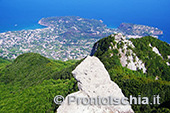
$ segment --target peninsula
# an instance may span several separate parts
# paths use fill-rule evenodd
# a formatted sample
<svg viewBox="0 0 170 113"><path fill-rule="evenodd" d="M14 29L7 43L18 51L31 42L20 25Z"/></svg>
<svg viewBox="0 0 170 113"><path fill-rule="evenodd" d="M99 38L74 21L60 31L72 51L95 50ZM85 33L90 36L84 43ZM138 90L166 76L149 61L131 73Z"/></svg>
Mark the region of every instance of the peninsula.
<svg viewBox="0 0 170 113"><path fill-rule="evenodd" d="M46 28L40 29L31 30L11 31L0 33L0 56L1 56L8 59L14 59L21 54L26 53L32 52L34 53L38 53L48 58L65 61L71 59L81 59L90 54L90 51L93 45L96 41L100 39L108 36L112 34L122 33L124 35L128 38L139 38L146 35L159 35L163 33L163 32L156 28L141 25L125 24L124 23L119 26L119 28L109 28L104 24L102 20L99 20L82 18L78 16L60 16L58 17L53 17L43 18L37 22L41 25L46 26Z"/></svg>

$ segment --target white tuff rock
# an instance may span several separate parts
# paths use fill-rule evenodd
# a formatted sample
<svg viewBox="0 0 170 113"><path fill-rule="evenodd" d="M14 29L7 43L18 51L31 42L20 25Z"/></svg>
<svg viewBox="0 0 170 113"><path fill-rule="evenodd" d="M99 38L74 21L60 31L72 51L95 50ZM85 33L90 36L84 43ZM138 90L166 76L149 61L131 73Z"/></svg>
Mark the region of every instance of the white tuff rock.
<svg viewBox="0 0 170 113"><path fill-rule="evenodd" d="M109 75L107 71L104 66L98 58L93 56L93 57L88 56L82 63L78 65L74 71L72 73L77 81L78 81L78 85L79 91L71 94L66 97L64 101L58 109L57 108L57 113L134 113L130 105L93 105L81 105L83 104L77 105L75 102L68 105L68 96L72 96L89 98L100 97L107 97L111 96L112 97L121 99L124 96L121 90L117 84L112 81L111 80Z"/></svg>
<svg viewBox="0 0 170 113"><path fill-rule="evenodd" d="M159 51L156 47L152 47L151 43L150 45L149 43L149 47L151 47L153 52L154 52L160 56L162 57L162 56Z"/></svg>
<svg viewBox="0 0 170 113"><path fill-rule="evenodd" d="M123 67L127 67L129 69L136 71L138 69L140 69L144 72L142 73L146 73L147 69L146 69L145 65L131 49L128 49L128 47L135 48L135 47L131 41L126 39L120 32L119 34L115 35L115 39L116 43L117 43L116 45L113 45L113 43L111 43L113 47L113 48L110 47L112 46L108 47L111 49L118 49L118 51L119 51L119 53L121 57L120 56L120 61ZM117 44L122 44L120 43L123 43L123 47L121 48L119 48L119 50L117 46ZM111 53L110 57L113 56ZM112 35L113 36L114 38L114 35Z"/></svg>
<svg viewBox="0 0 170 113"><path fill-rule="evenodd" d="M168 59L170 59L170 55L168 55Z"/></svg>
<svg viewBox="0 0 170 113"><path fill-rule="evenodd" d="M157 54L162 57L162 56L159 51L156 47L153 47L152 50L153 51Z"/></svg>

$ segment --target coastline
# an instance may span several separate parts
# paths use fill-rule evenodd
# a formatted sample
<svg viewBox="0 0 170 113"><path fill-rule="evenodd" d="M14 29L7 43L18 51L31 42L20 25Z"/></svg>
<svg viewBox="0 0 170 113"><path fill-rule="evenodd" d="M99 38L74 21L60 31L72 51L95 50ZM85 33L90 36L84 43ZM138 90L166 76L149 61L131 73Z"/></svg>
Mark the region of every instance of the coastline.
<svg viewBox="0 0 170 113"><path fill-rule="evenodd" d="M18 31L27 30L31 30L42 29L47 28L47 27L38 23L28 26L26 25L18 26L20 25L16 26L15 26L11 28L8 30L0 30L0 33L3 33L13 31Z"/></svg>
<svg viewBox="0 0 170 113"><path fill-rule="evenodd" d="M41 21L45 18L41 18L39 21L33 24L28 26L29 25L24 25L16 24L11 28L8 30L0 30L0 33L10 32L11 30L11 32L15 31L30 30L42 29L47 28L50 26L45 24ZM168 43L170 43L167 39L166 37L165 39L166 34L162 34L164 35L160 35L152 36L159 39ZM118 27L111 25L106 24L103 22L106 26L106 28L113 29L118 29ZM132 38L135 38L140 36L132 36ZM130 34L129 36L131 37ZM100 19L99 21L101 21ZM164 31L163 33L165 33Z"/></svg>

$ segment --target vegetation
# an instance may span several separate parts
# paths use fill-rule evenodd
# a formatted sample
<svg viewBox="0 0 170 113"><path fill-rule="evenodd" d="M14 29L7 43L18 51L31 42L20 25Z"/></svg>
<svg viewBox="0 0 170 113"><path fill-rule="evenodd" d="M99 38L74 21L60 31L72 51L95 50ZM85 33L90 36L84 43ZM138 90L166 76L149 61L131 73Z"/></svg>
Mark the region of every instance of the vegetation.
<svg viewBox="0 0 170 113"><path fill-rule="evenodd" d="M32 53L28 53L26 54L20 55L17 59L16 58L12 64L7 66L4 70L2 70L0 78L0 81L6 84L11 83L9 84L13 84L15 83L19 84L23 87L34 85L40 83L44 80L51 77L52 73L53 73L69 66L72 64L74 64L74 61L63 62L61 61L56 61L50 60L38 54ZM29 82L32 81L31 83Z"/></svg>
<svg viewBox="0 0 170 113"><path fill-rule="evenodd" d="M167 61L168 60L167 55L170 55L170 49L168 44L157 39L150 37L146 37L138 39L131 39L136 48L133 50L137 55L138 57L144 61L145 61L145 64L150 63L150 67L147 66L148 71L145 75L141 70L135 71L130 70L125 67L122 67L120 61L117 48L112 50L108 48L113 45L110 43L115 43L114 37L109 36L109 37L104 38L95 43L95 45L98 45L97 50L94 55L98 57L104 64L109 73L112 80L117 83L122 90L126 97L128 97L131 95L138 97L138 95L141 95L141 97L147 97L151 100L153 99L153 95L160 95L161 99L160 105L132 105L133 110L137 113L169 113L170 111L170 82L168 81L170 76L168 75L170 70L165 61ZM151 48L147 47L149 46L149 41L153 47L157 47L162 55L163 55L164 60L159 56L155 53L153 52ZM155 79L155 74L161 76L162 79L156 80ZM153 73L155 71L150 71L151 69L156 71L157 72ZM151 55L148 59L147 58L148 55Z"/></svg>
<svg viewBox="0 0 170 113"><path fill-rule="evenodd" d="M76 61L69 61L65 62L61 61L56 61L48 59L38 54L34 53L29 53L21 55L11 63L7 63L9 62L3 58L2 62L4 66L1 68L0 77L0 113L17 112L21 112L25 113L36 112L40 113L45 112L55 112L58 106L53 102L53 98L57 95L61 95L65 96L72 92L77 91L76 80L72 77L69 78L71 79L61 79L63 78L67 78L67 75L61 75L57 77L56 72L57 72L61 73L59 71L63 72L62 69L64 69L70 66L75 65ZM57 79L52 79L55 78Z"/></svg>
<svg viewBox="0 0 170 113"><path fill-rule="evenodd" d="M76 81L71 74L72 70L83 60L77 61L71 60L66 62L60 61L51 60L44 57L38 54L32 53L28 53L19 56L13 61L9 61L5 59L0 59L0 113L16 112L27 113L33 112L37 113L41 113L45 112L50 113L54 113L58 107L53 101L53 98L57 95L61 95L65 96L69 94L78 90ZM167 55L169 55L169 45L166 43L151 37L146 37L139 39L129 39L134 43L135 48L128 48L133 50L136 55L144 62L148 70L145 75L141 70L133 71L127 68L122 66L119 59L119 53L118 49L108 49L116 44L114 37L109 36L100 40L93 45L97 47L97 51L93 54L96 56L102 61L109 73L112 80L117 83L122 90L126 97L128 97L131 95L138 97L139 94L142 97L147 97L151 100L153 99L153 95L160 95L160 105L132 105L133 110L137 113L170 113L170 91L169 72L169 68L166 64L166 62L169 62ZM149 44L153 47L157 47L161 54L163 58L153 52ZM155 76L159 74L160 79L155 81ZM120 43L119 47L122 48L123 44L124 43Z"/></svg>
<svg viewBox="0 0 170 113"><path fill-rule="evenodd" d="M140 59L144 62L147 69L147 75L150 76L159 76L159 78L165 80L170 81L170 77L169 75L170 71L170 67L165 63L168 62L170 63L170 60L168 59L168 55L170 55L170 45L168 43L161 41L158 39L148 36L146 37L145 37L137 39L130 39L133 43L135 47L136 48L132 49ZM158 49L161 55L162 56L160 56L153 51L152 48L153 47L156 47ZM152 47L149 46L150 44Z"/></svg>
<svg viewBox="0 0 170 113"><path fill-rule="evenodd" d="M53 101L54 97L57 95L61 95L65 96L73 92L75 81L74 79L68 80L69 79L63 80L60 79L56 80L51 79L47 80L44 80L42 83L35 85L29 87L21 90L17 90L19 86L15 85L14 86L9 84L7 85L2 85L1 83L0 88L0 111L2 113L10 113L8 112L17 113L42 113L46 112L49 113L53 113L55 112L58 105L56 105Z"/></svg>
<svg viewBox="0 0 170 113"><path fill-rule="evenodd" d="M11 63L12 62L8 60L1 57L0 58L0 69L4 68L5 66Z"/></svg>

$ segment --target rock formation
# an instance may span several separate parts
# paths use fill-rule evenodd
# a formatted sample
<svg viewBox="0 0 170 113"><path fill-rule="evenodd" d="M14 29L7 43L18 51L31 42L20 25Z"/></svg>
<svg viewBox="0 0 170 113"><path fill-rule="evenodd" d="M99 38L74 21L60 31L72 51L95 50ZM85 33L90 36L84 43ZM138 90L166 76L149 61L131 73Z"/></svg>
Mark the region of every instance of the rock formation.
<svg viewBox="0 0 170 113"><path fill-rule="evenodd" d="M110 46L109 50L110 48L111 50L114 49L118 49L119 53L121 57L120 56L120 61L123 67L127 67L127 68L135 71L139 69L140 69L144 72L142 73L146 73L146 69L147 70L145 66L145 65L131 49L128 49L129 47L134 48L135 48L135 47L131 41L126 39L126 37L124 36L120 33L116 35L112 35L112 37L115 37L115 40L117 44L115 45L112 43L111 43L113 47L113 48ZM123 45L122 48L118 48L117 45L119 44L120 46L122 42Z"/></svg>
<svg viewBox="0 0 170 113"><path fill-rule="evenodd" d="M135 48L135 47L131 41L125 38L127 37L122 34L123 33L119 33L117 34L113 34L112 33L111 38L114 38L114 41L109 43L111 43L111 45L106 49L114 50L118 50L117 56L118 54L120 57L120 61L123 67L127 67L129 69L136 71L139 69L143 71L144 74L145 72L146 74L147 70L145 66L145 63L140 59L139 58L133 51L133 50L129 48ZM96 42L93 47L91 52L90 56L93 56L98 49L98 47L99 43L102 43L100 42ZM112 57L114 53L110 53L110 57ZM122 45L121 47L119 46Z"/></svg>
<svg viewBox="0 0 170 113"><path fill-rule="evenodd" d="M78 85L79 91L71 94L66 97L64 101L61 105L57 110L57 113L133 113L133 110L132 110L130 105L128 104L124 105L120 104L119 105L109 104L105 105L101 104L96 104L94 103L85 105L81 104L77 104L77 102L73 102L69 103L68 100L69 98L73 96L77 98L95 98L100 97L104 98L111 97L119 99L125 98L121 90L117 84L112 81L111 80L109 75L107 71L101 61L96 57L92 56L93 57L89 56L77 66L75 70L72 71L72 73L77 81L78 81Z"/></svg>
<svg viewBox="0 0 170 113"><path fill-rule="evenodd" d="M115 38L115 40L118 44L123 43L124 43L123 48L120 48L118 49L121 56L120 61L123 67L126 67L132 70L136 70L135 71L139 69L140 69L144 72L142 73L146 73L147 68L146 70L145 65L142 61L143 60L140 60L136 54L130 49L128 49L128 47L135 48L135 47L131 41L129 40L123 39L125 40L117 41ZM121 37L123 37L122 35Z"/></svg>

